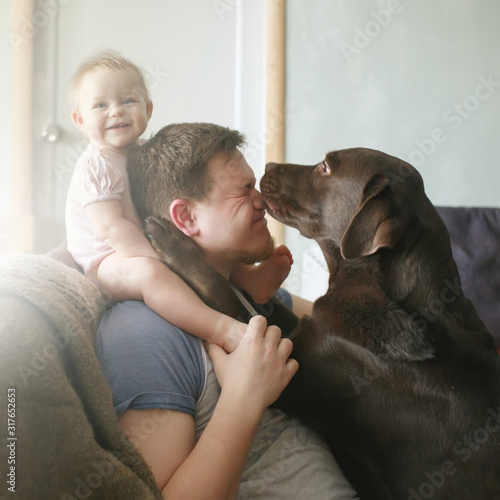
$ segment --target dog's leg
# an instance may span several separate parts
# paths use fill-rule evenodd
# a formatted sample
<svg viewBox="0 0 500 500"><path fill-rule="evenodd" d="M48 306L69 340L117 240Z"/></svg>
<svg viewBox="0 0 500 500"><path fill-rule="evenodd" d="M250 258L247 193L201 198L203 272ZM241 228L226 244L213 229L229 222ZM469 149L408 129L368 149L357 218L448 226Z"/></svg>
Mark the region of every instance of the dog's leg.
<svg viewBox="0 0 500 500"><path fill-rule="evenodd" d="M226 279L211 266L206 260L202 250L189 237L185 235L170 222L164 219L150 217L145 220L145 232L153 247L161 259L169 268L183 279L207 305L221 312L244 322L249 321L249 313L236 296Z"/></svg>
<svg viewBox="0 0 500 500"><path fill-rule="evenodd" d="M150 217L145 220L145 232L155 250L166 265L183 279L207 305L220 312L228 315L243 322L248 322L250 314L237 297L227 280L210 265L206 260L202 250L188 237L167 220ZM298 319L282 302L274 298L269 302L261 306L257 305L257 312L265 316L269 323L280 327L284 335L289 335L297 324Z"/></svg>

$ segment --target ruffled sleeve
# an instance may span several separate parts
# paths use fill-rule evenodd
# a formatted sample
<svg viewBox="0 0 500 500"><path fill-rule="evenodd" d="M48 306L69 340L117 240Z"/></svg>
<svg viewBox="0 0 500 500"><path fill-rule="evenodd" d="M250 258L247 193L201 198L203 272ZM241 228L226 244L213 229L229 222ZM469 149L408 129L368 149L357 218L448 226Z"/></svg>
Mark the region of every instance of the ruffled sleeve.
<svg viewBox="0 0 500 500"><path fill-rule="evenodd" d="M86 160L81 172L79 187L79 198L83 207L93 203L114 200L121 200L125 187L124 175L119 162L125 163L125 158L115 157L105 153L89 156Z"/></svg>

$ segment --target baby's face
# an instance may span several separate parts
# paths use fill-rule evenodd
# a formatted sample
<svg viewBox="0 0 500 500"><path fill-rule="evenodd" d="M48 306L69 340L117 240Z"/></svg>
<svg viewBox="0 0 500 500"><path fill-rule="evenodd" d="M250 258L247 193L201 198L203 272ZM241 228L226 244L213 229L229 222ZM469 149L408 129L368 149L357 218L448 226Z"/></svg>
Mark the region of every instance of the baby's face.
<svg viewBox="0 0 500 500"><path fill-rule="evenodd" d="M125 154L134 146L138 138L144 133L152 111L152 103L145 98L145 91L140 85L136 74L131 70L114 71L101 69L89 72L82 79L78 93L78 111L73 112L72 117L74 122L88 137L93 142Z"/></svg>

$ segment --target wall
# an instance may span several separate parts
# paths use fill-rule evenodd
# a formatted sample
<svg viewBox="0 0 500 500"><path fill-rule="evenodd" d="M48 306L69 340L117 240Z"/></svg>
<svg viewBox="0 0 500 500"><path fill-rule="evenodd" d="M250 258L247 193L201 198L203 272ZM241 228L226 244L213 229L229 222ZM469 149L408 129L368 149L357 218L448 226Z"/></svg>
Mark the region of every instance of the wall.
<svg viewBox="0 0 500 500"><path fill-rule="evenodd" d="M0 217L6 215L8 212L10 201L10 193L9 189L10 179L10 173L9 169L10 161L10 124L11 118L10 99L5 98L0 101L0 151L2 151L2 160L0 163ZM0 59L3 69L0 73L0 89L3 96L10 96L11 88L11 44L7 37L9 30L10 17L9 6L8 2L0 2L0 33L5 34L0 45ZM0 246L3 237L0 233Z"/></svg>
<svg viewBox="0 0 500 500"><path fill-rule="evenodd" d="M260 139L264 125L264 0L245 2L234 0L152 0L138 3L134 0L36 0L34 20L34 110L33 121L34 171L35 252L47 251L64 240L64 207L66 194L75 162L87 143L70 120L70 108L67 96L67 82L81 60L99 50L114 49L135 62L145 70L154 103L154 111L146 137L168 123L184 121L210 121L242 130L249 139L248 156L257 171L263 171L264 145ZM54 125L59 137L54 143L40 136L45 125ZM2 11L8 11L8 2L2 2Z"/></svg>
<svg viewBox="0 0 500 500"><path fill-rule="evenodd" d="M288 161L311 164L320 161L327 151L357 146L379 149L407 160L421 172L429 198L437 205L500 206L498 160L500 156L500 34L498 30L500 4L494 0L359 0L355 2L347 0L288 0L287 7L287 108L288 121L286 155ZM298 263L291 279L296 292L315 298L326 285L324 266L316 246L287 229L287 240L294 247Z"/></svg>
<svg viewBox="0 0 500 500"><path fill-rule="evenodd" d="M499 151L500 71L498 64L499 37L496 28L500 7L494 0L418 0L287 0L287 160L296 162L315 163L329 150L355 146L374 147L409 160L421 171L431 200L440 205L498 205L499 172L495 169ZM263 169L266 140L264 121L264 0L149 0L138 5L134 0L35 0L36 15L31 25L35 49L34 127L31 132L34 145L34 173L35 251L46 251L64 240L64 202L74 163L86 144L71 122L66 89L67 81L81 59L98 49L115 48L146 69L155 105L148 135L172 121L212 121L244 130L250 140L245 154L259 176ZM314 299L326 288L326 270L318 248L289 229L286 238L295 255L295 268L286 285L293 291ZM9 98L0 103L0 217L8 211L10 164L9 140L10 112ZM0 56L5 70L0 77L0 87L6 97L11 92L9 22L11 2L0 2L1 33ZM54 144L41 139L42 126L53 122L61 135ZM0 253L3 236L0 230Z"/></svg>

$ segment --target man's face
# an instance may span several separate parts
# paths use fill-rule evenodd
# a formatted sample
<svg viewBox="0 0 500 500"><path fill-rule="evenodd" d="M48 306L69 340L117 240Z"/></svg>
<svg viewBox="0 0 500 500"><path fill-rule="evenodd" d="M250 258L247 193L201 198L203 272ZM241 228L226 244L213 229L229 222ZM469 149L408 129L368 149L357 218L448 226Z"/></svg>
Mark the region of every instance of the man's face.
<svg viewBox="0 0 500 500"><path fill-rule="evenodd" d="M222 154L217 155L208 163L208 174L211 178L213 185L207 199L195 203L193 213L196 218L197 225L199 232L194 239L205 252L210 262L221 270L238 262L252 263L264 260L272 254L274 244L268 229L262 195L255 187L256 180L253 172L241 153L237 152L228 159Z"/></svg>

